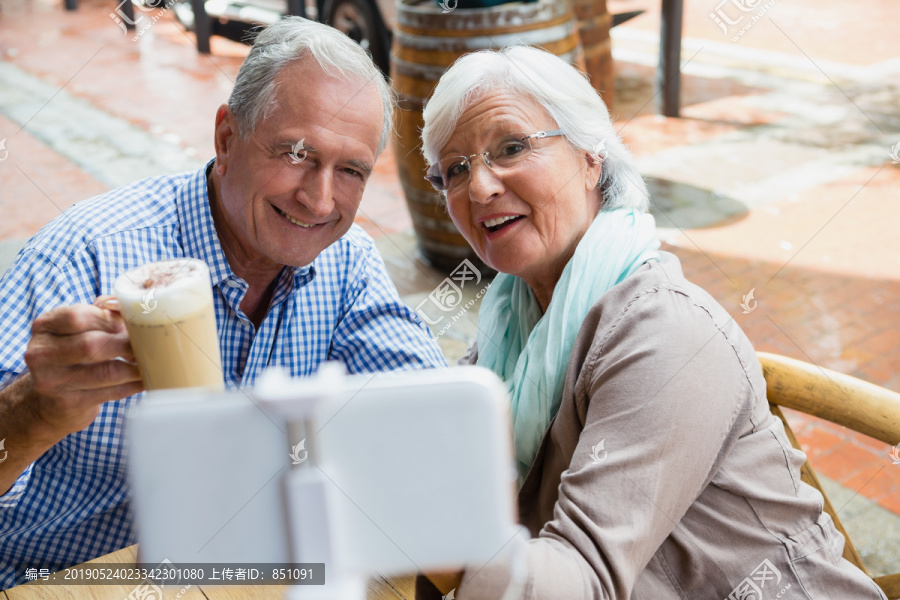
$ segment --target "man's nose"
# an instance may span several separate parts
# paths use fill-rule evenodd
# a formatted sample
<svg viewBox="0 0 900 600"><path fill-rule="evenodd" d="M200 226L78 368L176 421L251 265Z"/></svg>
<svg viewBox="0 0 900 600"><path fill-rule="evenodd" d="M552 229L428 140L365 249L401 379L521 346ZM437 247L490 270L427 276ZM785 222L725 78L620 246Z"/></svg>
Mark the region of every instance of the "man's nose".
<svg viewBox="0 0 900 600"><path fill-rule="evenodd" d="M333 177L332 173L319 169L315 169L306 173L295 195L298 202L304 205L311 216L321 219L331 215L335 207Z"/></svg>

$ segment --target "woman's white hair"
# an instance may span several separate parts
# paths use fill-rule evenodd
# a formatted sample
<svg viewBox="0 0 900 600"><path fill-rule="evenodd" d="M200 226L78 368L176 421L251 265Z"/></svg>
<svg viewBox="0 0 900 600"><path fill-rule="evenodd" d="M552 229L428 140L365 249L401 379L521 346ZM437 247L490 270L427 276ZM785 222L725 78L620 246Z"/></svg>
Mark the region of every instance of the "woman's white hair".
<svg viewBox="0 0 900 600"><path fill-rule="evenodd" d="M423 153L429 166L439 161L441 150L449 140L460 118L467 108L493 90L504 89L533 100L542 106L564 132L569 143L576 148L598 153L603 159L601 174L598 184L603 196L602 209L626 207L647 211L649 202L649 194L629 152L612 126L607 107L583 74L563 60L545 50L519 45L497 50L483 50L465 55L457 60L442 76L424 110Z"/></svg>
<svg viewBox="0 0 900 600"><path fill-rule="evenodd" d="M382 132L377 154L381 153L386 146L392 131L394 97L382 74L363 49L344 34L329 26L298 17L286 17L260 31L256 37L249 54L240 68L228 105L237 122L239 134L246 139L261 121L271 115L277 104L277 89L276 78L281 69L310 55L325 73L348 80L358 79L365 83L372 82L377 86L382 99L384 112Z"/></svg>

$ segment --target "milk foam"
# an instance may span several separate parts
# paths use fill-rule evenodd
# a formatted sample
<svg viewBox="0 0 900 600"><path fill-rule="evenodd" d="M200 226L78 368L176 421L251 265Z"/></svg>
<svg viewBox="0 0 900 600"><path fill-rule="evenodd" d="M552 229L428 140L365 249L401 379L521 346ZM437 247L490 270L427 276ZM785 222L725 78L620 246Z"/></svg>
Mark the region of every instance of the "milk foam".
<svg viewBox="0 0 900 600"><path fill-rule="evenodd" d="M164 323L182 318L197 312L213 303L209 269L203 261L191 258L183 258L146 264L136 269L131 270L117 278L114 287L124 317L136 323Z"/></svg>

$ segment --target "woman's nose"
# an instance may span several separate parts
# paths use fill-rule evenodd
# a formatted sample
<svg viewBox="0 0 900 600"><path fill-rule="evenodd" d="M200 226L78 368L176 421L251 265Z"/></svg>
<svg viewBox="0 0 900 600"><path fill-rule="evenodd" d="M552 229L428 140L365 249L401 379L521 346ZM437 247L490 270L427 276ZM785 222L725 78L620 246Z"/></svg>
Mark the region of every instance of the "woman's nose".
<svg viewBox="0 0 900 600"><path fill-rule="evenodd" d="M504 187L502 181L498 175L489 165L488 159L483 153L470 160L470 177L468 190L470 198L473 202L486 203L502 193Z"/></svg>

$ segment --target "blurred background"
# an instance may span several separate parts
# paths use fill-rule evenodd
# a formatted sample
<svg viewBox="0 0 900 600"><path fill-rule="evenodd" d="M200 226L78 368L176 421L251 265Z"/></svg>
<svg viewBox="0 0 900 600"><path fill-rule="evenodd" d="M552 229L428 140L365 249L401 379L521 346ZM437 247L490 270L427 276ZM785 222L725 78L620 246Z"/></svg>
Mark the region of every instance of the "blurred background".
<svg viewBox="0 0 900 600"><path fill-rule="evenodd" d="M671 89L658 86L662 11L659 1L575 2L575 16L598 25L598 38L582 37L582 60L600 56L592 80L609 100L617 130L631 149L649 186L664 248L680 257L688 278L707 290L732 314L758 350L784 354L900 391L900 39L900 3L894 1L804 0L689 0L684 3L679 55L665 52L680 84L673 111ZM212 135L216 108L226 101L248 46L240 42L250 26L299 10L278 0L179 2L129 5L111 0L54 0L0 0L0 265L3 271L31 235L74 203L142 177L197 168L213 156ZM375 239L400 293L429 323L449 361L457 360L474 338L479 296L490 276L476 261L464 265L478 277L458 277L464 253L435 256L435 248L449 248L446 214L415 199L415 149L402 131L377 163L356 219ZM793 412L787 416L873 575L900 570L900 458L891 458L892 447ZM325 19L364 45L386 72L413 61L409 36L398 35L398 5L380 0L328 0L302 5L308 17ZM416 111L408 95L401 96L404 120ZM456 4L429 5L438 16ZM208 31L209 52L198 52L197 30L202 48ZM447 288L455 286L453 302L446 302Z"/></svg>

